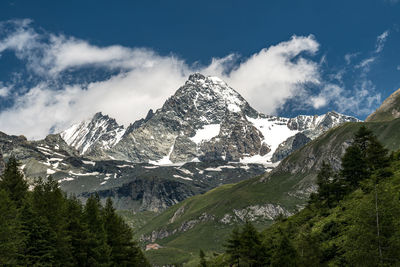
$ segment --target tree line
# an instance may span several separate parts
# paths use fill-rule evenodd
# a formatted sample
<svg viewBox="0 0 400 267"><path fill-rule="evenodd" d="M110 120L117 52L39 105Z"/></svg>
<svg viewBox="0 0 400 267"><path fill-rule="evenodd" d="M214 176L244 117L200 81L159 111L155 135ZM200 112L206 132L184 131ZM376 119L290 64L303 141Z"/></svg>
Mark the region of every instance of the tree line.
<svg viewBox="0 0 400 267"><path fill-rule="evenodd" d="M307 206L297 214L291 217L278 219L276 223L269 228L260 232L249 222L245 223L241 228L235 228L227 240L225 246L225 253L206 257L202 251L201 266L396 266L400 264L400 151L390 154L370 130L363 126L355 133L353 141L342 158L341 170L335 172L329 163L323 162L317 177L318 192L312 193Z"/></svg>
<svg viewBox="0 0 400 267"><path fill-rule="evenodd" d="M58 183L50 177L45 182L41 179L36 180L32 188L28 191L28 185L19 169L19 163L15 158L11 157L6 164L5 169L0 178L0 264L12 266L150 266L137 243L133 239L132 229L116 214L112 201L108 199L104 207L101 204L98 195L92 195L84 206L76 197L69 197L58 187Z"/></svg>

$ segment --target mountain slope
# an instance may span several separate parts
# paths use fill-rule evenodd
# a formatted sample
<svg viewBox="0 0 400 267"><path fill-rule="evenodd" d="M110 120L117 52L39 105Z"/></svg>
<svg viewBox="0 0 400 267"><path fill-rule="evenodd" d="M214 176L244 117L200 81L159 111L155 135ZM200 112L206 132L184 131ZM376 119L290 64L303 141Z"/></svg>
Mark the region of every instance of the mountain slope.
<svg viewBox="0 0 400 267"><path fill-rule="evenodd" d="M398 90L391 94L381 105L375 112L369 115L366 119L366 121L372 122L373 121L388 121L400 117L400 89L398 89Z"/></svg>
<svg viewBox="0 0 400 267"><path fill-rule="evenodd" d="M118 125L115 119L109 117L100 112L95 114L91 120L84 121L78 124L72 126L60 134L67 144L77 149L82 154L91 155L89 154L95 155L96 151L107 150L111 148L119 142L126 131L123 126Z"/></svg>
<svg viewBox="0 0 400 267"><path fill-rule="evenodd" d="M289 156L276 168L271 173L254 178L232 185L224 185L204 194L190 198L168 209L163 213L152 220L144 227L138 230L136 235L145 243L156 242L168 248L174 248L184 250L189 254L194 253L200 249L218 251L222 249L223 240L236 224L248 219L260 227L264 227L270 225L275 217L281 214L288 215L293 214L303 207L306 202L309 193L316 190L315 183L316 174L323 159L332 162L335 169L340 167L340 159L345 149L349 144L353 135L362 123L347 123L336 128L332 129ZM389 122L377 122L363 123L377 135L379 140L390 150L396 150L400 148L400 118ZM164 263L168 263L168 258L164 258ZM159 252L150 252L154 254Z"/></svg>

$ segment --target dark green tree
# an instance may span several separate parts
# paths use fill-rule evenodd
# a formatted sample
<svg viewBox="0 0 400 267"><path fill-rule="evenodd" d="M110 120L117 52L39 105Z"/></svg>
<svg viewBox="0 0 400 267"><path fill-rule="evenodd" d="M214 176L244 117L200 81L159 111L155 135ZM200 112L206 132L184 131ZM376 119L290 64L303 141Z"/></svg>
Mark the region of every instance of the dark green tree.
<svg viewBox="0 0 400 267"><path fill-rule="evenodd" d="M373 173L386 168L390 166L390 159L388 151L378 140L375 136L371 136L369 139L369 143L367 148L366 151L366 159L370 173ZM385 174L385 176L390 176L393 174L390 172Z"/></svg>
<svg viewBox="0 0 400 267"><path fill-rule="evenodd" d="M14 203L10 199L7 192L3 188L0 192L0 262L4 265L17 265L18 261L16 260L18 259L23 239L22 232L17 210Z"/></svg>
<svg viewBox="0 0 400 267"><path fill-rule="evenodd" d="M48 266L57 265L55 257L56 251L57 237L48 221L42 216L34 211L28 203L22 207L21 214L22 228L25 238L25 244L23 254L22 265L29 266Z"/></svg>
<svg viewBox="0 0 400 267"><path fill-rule="evenodd" d="M58 183L50 176L46 182L39 178L35 183L32 195L32 208L35 213L42 217L43 220L47 222L53 232L55 233L56 237L55 245L56 249L54 257L56 263L65 266L70 266L72 261L72 253L66 229L67 227L67 222L66 218L70 216L67 212L67 199L64 194L58 186Z"/></svg>
<svg viewBox="0 0 400 267"><path fill-rule="evenodd" d="M225 249L226 252L229 256L229 263L232 265L236 264L238 266L240 265L240 261L241 255L240 256L241 248L241 238L240 231L238 227L235 227L227 240L227 244L225 245L226 251Z"/></svg>
<svg viewBox="0 0 400 267"><path fill-rule="evenodd" d="M113 266L149 266L148 262L144 257L137 243L133 241L133 235L132 231L126 223L115 212L111 198L108 198L104 210L104 226L107 238L107 243L111 250L110 258Z"/></svg>
<svg viewBox="0 0 400 267"><path fill-rule="evenodd" d="M355 134L354 137L353 145L354 145L358 146L361 152L363 158L364 157L365 159L366 155L368 146L369 146L370 138L374 136L371 130L369 129L364 125L362 125Z"/></svg>
<svg viewBox="0 0 400 267"><path fill-rule="evenodd" d="M83 220L83 208L81 202L75 198L68 199L67 208L67 215L68 213L67 221L67 225L66 230L69 244L73 258L72 262L74 266L88 266L88 252L90 249L88 240L89 238L89 231L87 226Z"/></svg>
<svg viewBox="0 0 400 267"><path fill-rule="evenodd" d="M17 208L21 207L27 193L28 186L21 171L19 169L20 164L14 157L10 157L6 164L4 172L1 177L0 184L0 189L5 190L8 194L11 200L15 202Z"/></svg>
<svg viewBox="0 0 400 267"><path fill-rule="evenodd" d="M206 260L204 251L200 249L199 255L200 259L200 265L198 266L203 267L207 267L207 262Z"/></svg>
<svg viewBox="0 0 400 267"><path fill-rule="evenodd" d="M274 250L271 259L271 266L288 267L292 267L297 266L297 260L298 256L296 250L293 245L287 234L280 230L280 235L277 247Z"/></svg>
<svg viewBox="0 0 400 267"><path fill-rule="evenodd" d="M311 203L315 205L319 208L325 207L330 208L334 207L343 197L346 193L346 186L345 182L337 173L333 171L332 167L327 162L323 161L321 168L317 176L317 181L318 189L317 193L311 194L309 203Z"/></svg>
<svg viewBox="0 0 400 267"><path fill-rule="evenodd" d="M369 177L370 175L367 162L363 152L358 144L354 144L348 147L342 159L342 166L341 175L350 186L350 190L354 189L358 186L361 181Z"/></svg>
<svg viewBox="0 0 400 267"><path fill-rule="evenodd" d="M97 266L106 266L110 264L110 257L111 249L107 243L107 236L104 227L103 212L99 197L97 194L90 196L87 201L84 212L84 221L88 228L88 240L87 238L89 248L87 256L88 258L88 265Z"/></svg>
<svg viewBox="0 0 400 267"><path fill-rule="evenodd" d="M240 236L240 254L242 262L250 266L261 266L265 265L266 256L265 247L263 246L260 234L253 225L248 220L243 227Z"/></svg>
<svg viewBox="0 0 400 267"><path fill-rule="evenodd" d="M298 254L298 262L297 262L299 266L321 266L320 261L322 257L322 252L320 248L320 241L319 236L311 233L311 229L308 224L301 228L297 241L296 242Z"/></svg>

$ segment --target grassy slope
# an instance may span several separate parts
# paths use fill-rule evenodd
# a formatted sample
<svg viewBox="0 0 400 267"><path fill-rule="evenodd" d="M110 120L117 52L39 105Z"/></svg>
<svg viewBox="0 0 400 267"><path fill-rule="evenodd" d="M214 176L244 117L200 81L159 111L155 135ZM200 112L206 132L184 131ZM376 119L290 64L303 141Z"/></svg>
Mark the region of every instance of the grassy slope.
<svg viewBox="0 0 400 267"><path fill-rule="evenodd" d="M275 223L270 227L265 229L263 233L265 237L272 237L278 233L281 228L289 234L291 240L295 243L305 230L305 226L313 226L309 229L312 235L321 237L320 249L323 250L336 245L339 251L344 251L344 242L347 237L347 232L350 227L349 223L353 218L354 214L359 208L360 202L364 199L374 199L369 196L374 192L363 191L359 188L340 201L339 205L331 209L319 208L313 205L288 218L283 221ZM380 188L390 188L391 194L397 194L400 190L400 159L391 164L395 175L380 182ZM335 228L337 234L333 234L328 230L334 223L339 228ZM337 266L340 264L333 259L327 264L330 266ZM374 209L374 204L372 200L371 207L373 210L372 216L375 216Z"/></svg>
<svg viewBox="0 0 400 267"><path fill-rule="evenodd" d="M396 91L384 101L380 107L373 113L369 116L367 117L366 121L370 121L370 122L374 121L378 122L379 121L389 121L395 118L394 114L392 112L398 113L398 107L400 107L400 89Z"/></svg>
<svg viewBox="0 0 400 267"><path fill-rule="evenodd" d="M177 229L183 223L200 217L204 212L214 216L216 220L199 223L193 228L185 232L179 232L166 238L154 241L167 248L156 251L145 252L150 261L157 264L186 262L190 258L197 257L200 248L206 251L221 251L225 239L236 224L223 224L219 222L224 214L253 205L266 203L279 204L290 210L294 211L297 205L306 203L306 199L300 199L286 194L296 190L304 184L311 183L315 177L316 166L311 166L309 170L290 173L280 167L271 175L257 177L235 184L223 185L204 194L195 196L173 206L147 223L144 227L138 230L137 237L159 229L170 230ZM348 123L331 130L294 153L282 162L280 166L300 166L306 164L309 157L329 157L332 153L341 155L343 143L351 139L354 133L359 127L361 123ZM400 119L389 122L371 122L366 124L378 137L385 146L392 150L400 149ZM171 224L170 220L176 211L183 206L185 211ZM255 223L260 229L271 225L272 221L265 220ZM178 249L182 257L178 260L175 255L167 252L172 249Z"/></svg>

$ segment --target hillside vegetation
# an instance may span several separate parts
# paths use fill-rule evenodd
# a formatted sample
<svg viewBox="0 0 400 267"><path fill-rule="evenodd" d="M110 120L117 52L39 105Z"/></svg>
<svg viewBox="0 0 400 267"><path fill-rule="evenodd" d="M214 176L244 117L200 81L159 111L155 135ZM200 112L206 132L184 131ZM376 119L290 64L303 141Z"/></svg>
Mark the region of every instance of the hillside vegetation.
<svg viewBox="0 0 400 267"><path fill-rule="evenodd" d="M226 242L225 254L207 258L203 257L202 261L208 261L207 266L398 266L400 262L400 226L399 222L400 214L400 151L389 155L379 142L365 128L361 128L357 133L355 140L347 150L342 163L343 167L340 172L333 171L329 164L324 163L319 173L317 182L319 186L318 192L312 194L307 207L297 214L286 219L282 218L270 227L262 232L257 232L249 221L239 230L235 228Z"/></svg>
<svg viewBox="0 0 400 267"><path fill-rule="evenodd" d="M15 158L9 158L0 180L0 262L2 266L149 266L141 250L133 239L132 231L126 223L117 215L110 199L106 202L106 207L101 206L99 196L92 196L87 200L86 205L82 205L76 198L67 198L58 185L51 177L45 183L40 179L35 182L32 191L28 191L28 186L19 168L19 164Z"/></svg>
<svg viewBox="0 0 400 267"><path fill-rule="evenodd" d="M146 255L151 255L150 259L154 264L188 262L188 258L192 259L197 258L200 248L208 254L224 252L224 241L227 235L236 227L241 225L247 220L251 221L257 229L264 229L272 224L274 220L282 215L286 217L296 213L307 204L309 193L316 191L316 178L323 161L329 162L335 172L341 168L340 160L346 149L350 145L354 135L361 125L365 125L375 134L385 147L393 151L400 149L400 118L389 122L347 123L329 131L289 156L271 173L257 177L235 184L221 186L202 195L195 196L175 205L151 220L142 228L137 230L135 236L142 239L143 244L152 243L157 243L165 247L157 251L146 252ZM186 257L177 261L163 251L173 249L179 249L182 255L186 253ZM266 212L271 216L265 216Z"/></svg>

